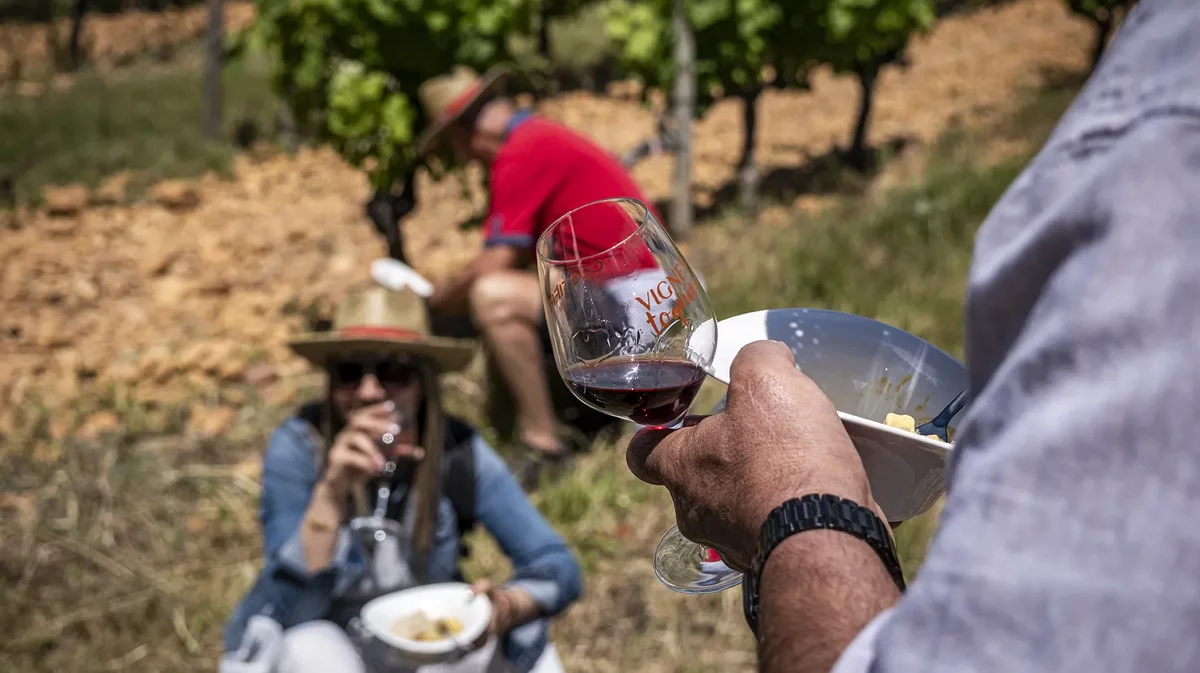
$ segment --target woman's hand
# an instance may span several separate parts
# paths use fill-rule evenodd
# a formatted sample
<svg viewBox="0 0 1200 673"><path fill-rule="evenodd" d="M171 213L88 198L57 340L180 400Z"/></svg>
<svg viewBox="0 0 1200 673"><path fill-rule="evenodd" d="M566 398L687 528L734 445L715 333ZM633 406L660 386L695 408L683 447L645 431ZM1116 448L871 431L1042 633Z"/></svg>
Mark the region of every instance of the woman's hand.
<svg viewBox="0 0 1200 673"><path fill-rule="evenodd" d="M516 627L540 617L541 611L533 597L523 589L515 587L497 587L487 580L481 580L472 583L472 590L475 595L483 594L488 596L492 606L491 623L486 633L475 643L476 647L482 647L491 637L500 638Z"/></svg>
<svg viewBox="0 0 1200 673"><path fill-rule="evenodd" d="M321 482L333 496L340 498L381 472L388 458L410 457L418 460L423 457L423 449L406 444L392 444L390 456L385 456L379 447L379 440L391 437L393 442L400 433L401 429L397 422L394 402L388 401L355 410L350 414L342 431L337 434L327 456L327 462Z"/></svg>

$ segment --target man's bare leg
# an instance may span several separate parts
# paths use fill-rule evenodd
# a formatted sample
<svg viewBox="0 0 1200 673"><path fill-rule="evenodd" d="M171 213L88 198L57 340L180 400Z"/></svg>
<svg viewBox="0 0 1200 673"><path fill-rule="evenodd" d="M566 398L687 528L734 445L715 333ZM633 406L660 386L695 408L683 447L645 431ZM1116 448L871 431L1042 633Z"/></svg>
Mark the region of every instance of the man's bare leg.
<svg viewBox="0 0 1200 673"><path fill-rule="evenodd" d="M529 447L544 453L553 453L561 449L555 427L556 421L545 373L545 364L538 332L540 328L542 309L539 281L534 274L518 271L497 271L480 277L473 283L470 294L472 316L516 400L521 438Z"/></svg>

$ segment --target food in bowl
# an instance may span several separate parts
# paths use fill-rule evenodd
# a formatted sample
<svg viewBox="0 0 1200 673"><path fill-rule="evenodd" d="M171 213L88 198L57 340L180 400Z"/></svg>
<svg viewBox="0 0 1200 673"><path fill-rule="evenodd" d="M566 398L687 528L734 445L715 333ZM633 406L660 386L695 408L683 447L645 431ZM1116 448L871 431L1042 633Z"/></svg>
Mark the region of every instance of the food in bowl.
<svg viewBox="0 0 1200 673"><path fill-rule="evenodd" d="M885 418L885 425L916 434L917 433L915 420L912 416L905 414L888 413ZM928 438L941 440L935 433L930 435L924 435Z"/></svg>
<svg viewBox="0 0 1200 673"><path fill-rule="evenodd" d="M461 633L464 629L463 623L457 618L450 616L431 618L423 611L418 612L397 619L391 626L391 632L398 637L419 642L431 642L451 638Z"/></svg>

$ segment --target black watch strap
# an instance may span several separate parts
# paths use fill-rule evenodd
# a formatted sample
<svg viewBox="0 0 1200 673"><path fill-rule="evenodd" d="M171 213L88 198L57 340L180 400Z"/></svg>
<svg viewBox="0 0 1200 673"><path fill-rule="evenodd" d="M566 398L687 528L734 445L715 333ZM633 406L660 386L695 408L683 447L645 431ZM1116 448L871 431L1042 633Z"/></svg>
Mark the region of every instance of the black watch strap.
<svg viewBox="0 0 1200 673"><path fill-rule="evenodd" d="M905 590L905 582L887 523L880 519L873 511L850 500L831 495L810 494L802 497L788 500L770 513L760 529L757 553L745 576L743 586L743 608L747 622L753 632L758 634L759 585L766 560L774 549L784 540L795 534L814 529L831 529L851 534L868 543L876 552L901 591Z"/></svg>

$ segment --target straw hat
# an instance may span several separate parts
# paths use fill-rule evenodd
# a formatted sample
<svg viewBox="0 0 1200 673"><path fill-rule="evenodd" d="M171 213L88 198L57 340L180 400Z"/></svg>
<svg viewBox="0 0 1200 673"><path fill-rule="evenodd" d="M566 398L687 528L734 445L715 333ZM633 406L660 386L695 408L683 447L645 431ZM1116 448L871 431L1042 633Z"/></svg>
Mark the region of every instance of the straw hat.
<svg viewBox="0 0 1200 673"><path fill-rule="evenodd" d="M421 84L418 90L418 98L430 125L418 140L417 149L418 155L424 155L434 148L442 133L451 125L484 94L501 83L508 74L506 67L497 65L491 68L481 77L467 66L456 66L450 74L432 78Z"/></svg>
<svg viewBox="0 0 1200 673"><path fill-rule="evenodd" d="M460 370L472 361L473 349L469 341L431 336L425 299L411 291L396 292L382 288L374 288L347 297L337 308L332 331L304 334L290 341L289 346L299 355L320 366L332 357L358 353L384 353L428 358L436 362L441 372Z"/></svg>

